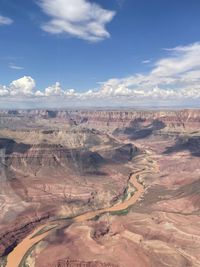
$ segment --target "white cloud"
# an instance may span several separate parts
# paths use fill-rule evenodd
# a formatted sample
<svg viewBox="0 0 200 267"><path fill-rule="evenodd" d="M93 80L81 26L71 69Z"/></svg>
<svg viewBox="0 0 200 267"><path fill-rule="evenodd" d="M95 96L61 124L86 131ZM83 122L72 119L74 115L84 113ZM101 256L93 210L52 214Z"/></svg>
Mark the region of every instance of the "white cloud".
<svg viewBox="0 0 200 267"><path fill-rule="evenodd" d="M8 96L9 95L9 91L6 86L1 86L0 84L0 97L4 96Z"/></svg>
<svg viewBox="0 0 200 267"><path fill-rule="evenodd" d="M187 46L179 46L172 49L166 49L171 52L172 52L172 56L160 60L155 64L155 68L152 72L152 74L154 74L157 76L162 76L169 77L183 74L184 73L191 71L197 68L199 69L200 67L200 62L199 58L200 54L200 43L194 43L194 44Z"/></svg>
<svg viewBox="0 0 200 267"><path fill-rule="evenodd" d="M61 86L59 82L56 82L55 85L53 85L45 89L45 96L60 96L64 94L63 89L62 91Z"/></svg>
<svg viewBox="0 0 200 267"><path fill-rule="evenodd" d="M13 22L13 20L7 17L0 15L0 26L3 25L11 25Z"/></svg>
<svg viewBox="0 0 200 267"><path fill-rule="evenodd" d="M34 79L29 76L25 76L21 78L12 82L11 83L9 87L10 94L11 96L15 96L20 95L29 96L33 95L33 89L35 89L35 83Z"/></svg>
<svg viewBox="0 0 200 267"><path fill-rule="evenodd" d="M77 93L74 89L69 89L65 91L64 94L65 96L70 97L77 97L81 94Z"/></svg>
<svg viewBox="0 0 200 267"><path fill-rule="evenodd" d="M143 64L147 64L151 62L151 60L147 59L148 60L143 60L142 62Z"/></svg>
<svg viewBox="0 0 200 267"><path fill-rule="evenodd" d="M162 59L157 61L154 65L153 69L147 74L136 74L123 79L116 79L112 83L112 91L118 91L118 87L127 87L130 91L130 96L136 96L158 98L185 98L189 97L198 98L200 97L200 43L196 43L186 46L179 46L172 49L168 49L169 55ZM101 91L104 92L110 82L109 80L102 86Z"/></svg>
<svg viewBox="0 0 200 267"><path fill-rule="evenodd" d="M18 66L12 63L10 63L9 66L11 69L18 70L23 70L24 68L20 66Z"/></svg>
<svg viewBox="0 0 200 267"><path fill-rule="evenodd" d="M54 101L51 99L56 99L55 103L59 106L61 102L65 101L69 103L80 103L84 102L101 105L117 104L118 105L125 104L146 105L150 105L153 103L156 105L167 103L170 105L173 103L192 103L194 102L200 104L200 43L196 43L192 45L176 47L167 51L168 55L155 62L154 66L150 72L146 74L140 74L140 73L121 79L111 79L103 83L100 83L100 89L90 90L83 92L78 92L73 89L63 89L59 81L43 90L36 90L36 85L34 79L26 76L20 79L13 81L8 87L4 86L0 86L0 96L8 99L9 97L18 96L28 97L27 99L45 99L45 103L49 101Z"/></svg>
<svg viewBox="0 0 200 267"><path fill-rule="evenodd" d="M87 40L94 42L102 40L110 36L109 32L105 28L107 23L109 23L113 18L116 12L104 9L100 6L95 3L92 3L86 0L39 0L39 4L42 9L47 15L51 17L51 20L41 26L43 30L52 34L58 34L65 33L82 39Z"/></svg>
<svg viewBox="0 0 200 267"><path fill-rule="evenodd" d="M45 96L45 94L39 90L38 89L35 93L36 98L37 97L41 97Z"/></svg>
<svg viewBox="0 0 200 267"><path fill-rule="evenodd" d="M175 101L187 99L199 99L200 97L200 43L196 43L186 46L180 46L166 50L169 54L165 57L155 62L153 69L148 74L136 74L123 79L113 79L108 81L103 84L99 92L99 95L120 96L121 94L129 96L129 99L142 99L148 101L155 99L159 101L164 100L169 100L174 99Z"/></svg>

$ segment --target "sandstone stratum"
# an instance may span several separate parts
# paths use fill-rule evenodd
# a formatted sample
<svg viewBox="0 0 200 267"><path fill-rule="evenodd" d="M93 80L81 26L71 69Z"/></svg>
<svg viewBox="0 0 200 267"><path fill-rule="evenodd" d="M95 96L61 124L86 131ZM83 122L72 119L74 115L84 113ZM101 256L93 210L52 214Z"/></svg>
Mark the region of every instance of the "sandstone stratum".
<svg viewBox="0 0 200 267"><path fill-rule="evenodd" d="M200 109L150 111L144 110L36 110L0 110L0 267L63 267L67 266L112 267L173 267L200 266Z"/></svg>

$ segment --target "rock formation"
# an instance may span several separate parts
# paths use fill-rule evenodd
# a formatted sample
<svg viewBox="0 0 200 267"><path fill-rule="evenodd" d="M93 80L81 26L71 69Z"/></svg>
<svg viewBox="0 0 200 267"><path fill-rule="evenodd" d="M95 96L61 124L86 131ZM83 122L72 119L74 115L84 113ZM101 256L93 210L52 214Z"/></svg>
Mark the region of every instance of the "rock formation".
<svg viewBox="0 0 200 267"><path fill-rule="evenodd" d="M200 266L200 219L200 169L199 165L200 149L200 110L165 110L161 111L117 110L8 110L0 111L0 256L4 265L5 259L22 240L40 226L56 224L56 228L48 233L43 239L28 250L23 259L25 266L46 267L84 266L95 267L151 267L173 267ZM122 210L98 213L99 210L128 201L137 191L130 179L132 173L144 188L144 192L134 205ZM78 214L95 214L81 221L75 219Z"/></svg>

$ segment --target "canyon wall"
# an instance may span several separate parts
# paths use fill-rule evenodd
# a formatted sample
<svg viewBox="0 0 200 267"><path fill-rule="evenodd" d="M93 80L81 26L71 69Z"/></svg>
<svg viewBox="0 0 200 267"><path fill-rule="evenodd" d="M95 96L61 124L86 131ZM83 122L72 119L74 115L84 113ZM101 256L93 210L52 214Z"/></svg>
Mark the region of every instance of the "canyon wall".
<svg viewBox="0 0 200 267"><path fill-rule="evenodd" d="M53 111L47 110L24 110L12 111L0 110L0 116L1 120L0 127L4 120L20 120L20 119L26 121L27 118L34 120L34 122L41 119L46 120L52 120L58 122L56 123L62 122L69 126L78 125L86 125L94 128L101 129L108 129L113 130L117 128L126 127L130 126L130 124L136 120L140 119L147 124L155 120L160 121L164 123L166 127L173 129L179 128L186 129L199 129L200 125L200 110L194 109L187 109L183 110L174 110L154 111L148 110L144 111L120 110L67 110L57 110Z"/></svg>

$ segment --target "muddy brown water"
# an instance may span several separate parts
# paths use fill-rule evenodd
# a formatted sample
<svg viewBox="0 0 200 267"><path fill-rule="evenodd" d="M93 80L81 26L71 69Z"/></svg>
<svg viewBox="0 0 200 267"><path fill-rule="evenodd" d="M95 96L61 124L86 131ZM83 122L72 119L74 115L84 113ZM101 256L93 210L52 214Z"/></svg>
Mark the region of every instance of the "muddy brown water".
<svg viewBox="0 0 200 267"><path fill-rule="evenodd" d="M107 212L117 212L125 210L137 202L137 200L141 197L144 192L144 187L138 182L137 177L137 176L143 174L144 170L141 171L131 175L130 182L136 189L136 190L133 196L121 203L119 203L109 208L102 209L100 210L87 212L74 218L74 222L81 222L89 220L97 216ZM25 256L29 249L30 249L36 244L42 240L46 237L47 237L51 229L43 233L35 235L37 233L43 229L45 227L49 227L52 223L49 222L49 224L47 223L37 228L34 232L29 235L17 245L13 251L8 255L6 267L19 267L20 263L21 263L24 256Z"/></svg>

